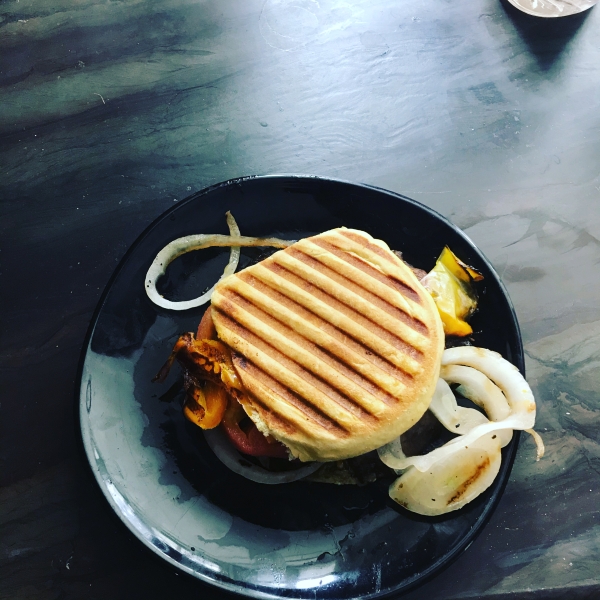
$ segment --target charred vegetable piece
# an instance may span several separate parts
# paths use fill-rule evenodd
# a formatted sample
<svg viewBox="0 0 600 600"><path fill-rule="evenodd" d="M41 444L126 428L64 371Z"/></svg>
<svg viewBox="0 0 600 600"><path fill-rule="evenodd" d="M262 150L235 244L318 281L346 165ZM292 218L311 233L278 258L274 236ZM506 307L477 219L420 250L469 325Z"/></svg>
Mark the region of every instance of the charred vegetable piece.
<svg viewBox="0 0 600 600"><path fill-rule="evenodd" d="M231 390L241 388L227 348L212 338L216 337L209 307L199 325L197 340L193 333L183 334L177 341L168 359L153 380L163 382L176 359L184 368L184 385L187 393L183 409L186 418L203 429L212 429L220 424L228 402L228 395L223 383Z"/></svg>
<svg viewBox="0 0 600 600"><path fill-rule="evenodd" d="M211 429L216 427L220 424L227 407L228 397L226 390L221 386L209 381L206 381L203 388L193 386L189 388L184 406L184 414L186 418L196 425L204 429Z"/></svg>
<svg viewBox="0 0 600 600"><path fill-rule="evenodd" d="M198 382L205 381L211 381L217 384L222 383L229 392L235 394L243 389L232 362L229 350L224 344L216 340L204 339L197 340L192 332L184 333L177 341L170 356L153 380L161 382L165 380L173 363L176 359L190 376Z"/></svg>
<svg viewBox="0 0 600 600"><path fill-rule="evenodd" d="M471 282L482 280L483 276L473 268L466 265L455 256L449 248L445 247L438 259L434 268L420 281L432 296L437 306L444 328L445 335L467 336L471 334L473 330L466 320L475 310L477 306L477 296Z"/></svg>

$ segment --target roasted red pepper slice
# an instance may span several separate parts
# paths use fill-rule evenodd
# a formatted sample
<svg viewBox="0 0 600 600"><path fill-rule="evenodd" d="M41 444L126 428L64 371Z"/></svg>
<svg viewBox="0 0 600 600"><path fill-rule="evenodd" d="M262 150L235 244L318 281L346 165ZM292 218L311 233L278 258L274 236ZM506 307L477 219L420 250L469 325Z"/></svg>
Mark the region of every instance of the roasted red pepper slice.
<svg viewBox="0 0 600 600"><path fill-rule="evenodd" d="M199 324L196 335L196 339L201 340L217 340L217 336L216 329L213 322L211 312L211 307L209 306L205 312Z"/></svg>
<svg viewBox="0 0 600 600"><path fill-rule="evenodd" d="M240 424L246 415L238 401L230 397L229 404L221 423L224 431L232 444L238 451L249 456L283 458L288 458L288 452L285 446L272 438L268 438L259 431L254 423L250 421L247 427L243 429Z"/></svg>

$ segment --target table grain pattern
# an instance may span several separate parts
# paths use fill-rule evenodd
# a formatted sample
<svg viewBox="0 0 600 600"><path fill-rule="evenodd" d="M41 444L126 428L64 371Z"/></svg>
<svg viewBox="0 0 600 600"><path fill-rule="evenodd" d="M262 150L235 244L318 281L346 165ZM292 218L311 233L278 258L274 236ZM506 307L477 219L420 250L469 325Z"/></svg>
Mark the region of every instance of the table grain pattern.
<svg viewBox="0 0 600 600"><path fill-rule="evenodd" d="M535 463L532 443L525 435L505 494L487 527L453 565L407 597L416 599L597 598L600 593L600 45L598 9L556 21L528 17L501 1L402 0L1 0L0 5L0 346L0 598L42 600L85 598L225 598L229 595L175 573L147 552L115 519L91 478L77 443L75 404L76 370L87 326L110 274L133 241L159 214L194 191L230 178L253 174L304 173L363 182L405 194L437 210L463 229L490 259L508 288L522 327L529 380L539 403L537 427L547 446L546 458Z"/></svg>

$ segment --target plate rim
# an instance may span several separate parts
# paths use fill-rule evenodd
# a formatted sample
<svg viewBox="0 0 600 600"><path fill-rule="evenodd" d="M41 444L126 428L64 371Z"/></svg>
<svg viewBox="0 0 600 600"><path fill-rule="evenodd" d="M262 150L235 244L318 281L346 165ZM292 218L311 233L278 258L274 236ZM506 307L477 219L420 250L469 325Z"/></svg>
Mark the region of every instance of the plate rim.
<svg viewBox="0 0 600 600"><path fill-rule="evenodd" d="M93 451L84 433L85 404L86 392L83 379L84 368L92 337L100 314L114 282L136 249L155 227L183 205L188 204L216 190L252 180L304 180L348 185L355 188L364 188L376 191L416 206L449 226L475 251L494 276L504 296L515 330L516 354L513 358L515 365L525 378L525 364L521 331L514 306L505 285L487 257L461 229L441 213L418 201L399 193L376 185L317 175L290 173L274 173L261 175L249 175L233 178L213 184L194 192L161 213L146 226L127 249L110 276L102 292L91 317L80 352L76 375L75 396L76 427L79 448L85 458L88 473L92 475L105 499L118 519L150 553L155 558L160 558L173 568L206 585L214 586L224 591L259 600L281 600L288 588L282 588L280 593L268 592L261 589L246 587L236 582L209 576L180 563L155 546L128 519L106 487L106 482L99 471L92 464ZM483 529L496 509L508 483L519 445L521 431L515 431L503 460L507 474L467 534L444 556L408 581L392 589L344 599L349 600L371 600L405 594L426 583L455 561L461 554L469 548Z"/></svg>

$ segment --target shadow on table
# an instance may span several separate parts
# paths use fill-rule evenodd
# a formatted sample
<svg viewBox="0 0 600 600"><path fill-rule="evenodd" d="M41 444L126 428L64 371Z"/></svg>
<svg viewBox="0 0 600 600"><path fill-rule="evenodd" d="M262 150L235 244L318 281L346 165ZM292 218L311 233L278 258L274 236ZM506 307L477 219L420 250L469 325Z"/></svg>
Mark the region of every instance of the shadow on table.
<svg viewBox="0 0 600 600"><path fill-rule="evenodd" d="M537 60L541 70L546 71L550 70L563 51L576 34L593 8L578 14L557 18L545 18L532 16L520 11L506 0L501 0L501 4L510 20Z"/></svg>

